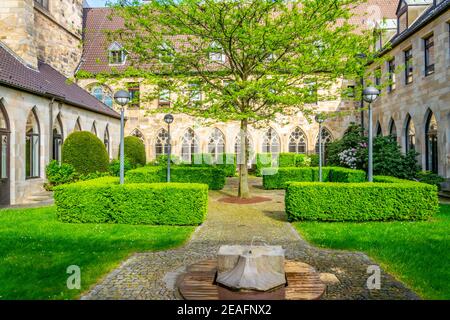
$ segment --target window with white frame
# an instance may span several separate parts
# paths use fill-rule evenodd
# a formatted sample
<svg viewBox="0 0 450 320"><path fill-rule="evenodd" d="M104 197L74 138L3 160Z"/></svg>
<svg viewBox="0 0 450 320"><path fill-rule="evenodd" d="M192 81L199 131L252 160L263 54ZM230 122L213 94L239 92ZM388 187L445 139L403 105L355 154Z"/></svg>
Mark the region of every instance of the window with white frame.
<svg viewBox="0 0 450 320"><path fill-rule="evenodd" d="M125 63L127 55L125 50L119 43L115 42L113 43L112 43L108 49L109 60L109 64L112 65L122 65Z"/></svg>

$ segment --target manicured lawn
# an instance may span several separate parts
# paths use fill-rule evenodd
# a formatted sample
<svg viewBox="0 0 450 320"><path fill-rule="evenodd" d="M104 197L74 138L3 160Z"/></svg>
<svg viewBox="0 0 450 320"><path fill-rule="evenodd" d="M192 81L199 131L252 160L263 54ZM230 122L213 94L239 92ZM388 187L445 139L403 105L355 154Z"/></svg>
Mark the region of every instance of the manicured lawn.
<svg viewBox="0 0 450 320"><path fill-rule="evenodd" d="M317 245L329 248L361 251L366 253L380 264L384 268L413 289L424 298L431 299L450 299L450 205L441 205L440 213L428 222L384 222L362 223L334 223L298 222L293 224L307 240Z"/></svg>
<svg viewBox="0 0 450 320"><path fill-rule="evenodd" d="M131 254L137 252L165 249L183 244L193 231L194 227L139 226L125 225L73 224L60 223L56 220L55 207L44 208L0 210L0 299L72 299L77 297ZM69 275L66 271L69 265L78 265L81 269L81 290L68 290L66 283Z"/></svg>

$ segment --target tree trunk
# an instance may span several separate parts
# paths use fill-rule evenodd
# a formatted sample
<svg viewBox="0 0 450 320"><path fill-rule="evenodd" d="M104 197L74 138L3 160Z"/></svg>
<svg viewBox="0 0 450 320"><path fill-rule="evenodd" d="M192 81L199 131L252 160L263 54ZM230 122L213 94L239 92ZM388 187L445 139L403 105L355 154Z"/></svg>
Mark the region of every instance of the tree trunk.
<svg viewBox="0 0 450 320"><path fill-rule="evenodd" d="M250 194L248 182L248 146L247 131L248 123L246 119L242 119L241 122L241 129L240 131L241 139L239 171L239 180L238 197L244 199L248 199L251 197Z"/></svg>

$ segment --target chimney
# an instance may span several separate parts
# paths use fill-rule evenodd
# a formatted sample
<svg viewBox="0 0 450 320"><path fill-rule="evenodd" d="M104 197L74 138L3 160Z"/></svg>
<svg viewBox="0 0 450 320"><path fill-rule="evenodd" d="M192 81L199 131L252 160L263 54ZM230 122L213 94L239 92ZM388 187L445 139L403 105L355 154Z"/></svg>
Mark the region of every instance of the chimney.
<svg viewBox="0 0 450 320"><path fill-rule="evenodd" d="M38 65L36 45L34 39L34 0L0 0L0 41L7 45L10 49L30 67L37 69Z"/></svg>

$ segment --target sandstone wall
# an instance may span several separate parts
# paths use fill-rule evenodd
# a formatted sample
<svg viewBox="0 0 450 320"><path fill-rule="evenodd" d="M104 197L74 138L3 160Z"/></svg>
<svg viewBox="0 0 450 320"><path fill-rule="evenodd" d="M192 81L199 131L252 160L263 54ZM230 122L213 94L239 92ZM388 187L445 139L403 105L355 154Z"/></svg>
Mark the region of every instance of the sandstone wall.
<svg viewBox="0 0 450 320"><path fill-rule="evenodd" d="M430 110L434 114L438 123L438 166L440 175L450 178L450 64L450 46L449 42L450 20L450 12L447 12L411 36L393 49L388 55L395 57L397 66L402 66L404 62L404 51L412 47L414 69L413 74L413 82L405 85L405 70L398 70L396 77L396 89L388 94L387 89L382 90L382 94L374 105L374 118L373 127L376 131L376 124L379 120L384 135L389 134L389 125L391 117L396 123L398 142L405 151L406 131L406 123L407 115L411 115L416 131L416 151L420 153L418 160L425 171L426 165L426 123ZM435 66L435 73L425 76L424 38L434 34ZM383 82L387 80L387 65L382 65L382 71L384 75ZM373 66L374 69L379 66Z"/></svg>

